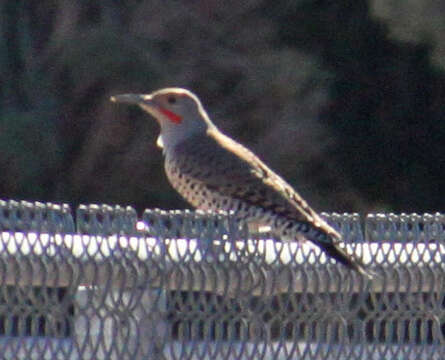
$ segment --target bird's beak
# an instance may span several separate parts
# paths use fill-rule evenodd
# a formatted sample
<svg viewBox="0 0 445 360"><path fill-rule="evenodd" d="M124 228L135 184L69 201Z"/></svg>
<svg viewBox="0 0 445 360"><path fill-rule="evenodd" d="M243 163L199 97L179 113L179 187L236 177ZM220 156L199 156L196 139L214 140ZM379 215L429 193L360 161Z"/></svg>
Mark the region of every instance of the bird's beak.
<svg viewBox="0 0 445 360"><path fill-rule="evenodd" d="M111 96L110 101L118 103L122 103L138 105L157 119L166 118L170 121L177 124L181 122L182 116L162 107L154 100L152 95L134 94L124 94L120 95Z"/></svg>
<svg viewBox="0 0 445 360"><path fill-rule="evenodd" d="M144 104L151 105L153 104L152 97L151 95L135 94L123 94L119 95L111 96L110 99L112 102L129 104L140 105Z"/></svg>
<svg viewBox="0 0 445 360"><path fill-rule="evenodd" d="M155 118L159 118L161 108L154 100L152 95L136 94L122 94L120 95L111 96L110 99L112 102L121 103L127 104L138 105L143 109L149 113Z"/></svg>

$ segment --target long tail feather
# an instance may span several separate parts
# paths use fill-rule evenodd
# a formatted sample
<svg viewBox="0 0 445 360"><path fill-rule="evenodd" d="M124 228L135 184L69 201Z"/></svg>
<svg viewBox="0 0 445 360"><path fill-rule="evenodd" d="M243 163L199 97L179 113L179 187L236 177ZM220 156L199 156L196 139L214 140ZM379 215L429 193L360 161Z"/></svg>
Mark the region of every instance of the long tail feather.
<svg viewBox="0 0 445 360"><path fill-rule="evenodd" d="M365 276L369 279L371 279L376 275L370 271L371 270L366 269L365 265L359 260L346 253L344 249L341 248L337 245L333 243L326 243L324 242L316 244L319 246L331 257L348 268L353 270Z"/></svg>

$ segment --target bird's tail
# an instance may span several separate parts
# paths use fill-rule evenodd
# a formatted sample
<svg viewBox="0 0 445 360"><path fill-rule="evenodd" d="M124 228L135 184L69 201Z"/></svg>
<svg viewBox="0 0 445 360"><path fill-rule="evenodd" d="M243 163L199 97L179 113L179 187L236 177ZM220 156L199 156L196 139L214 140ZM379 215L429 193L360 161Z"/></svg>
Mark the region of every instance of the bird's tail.
<svg viewBox="0 0 445 360"><path fill-rule="evenodd" d="M346 252L343 248L340 248L337 244L333 243L329 243L324 242L316 244L321 247L327 254L329 256L333 258L338 262L342 264L348 268L353 270L365 276L369 279L372 279L375 275L374 273L367 269L363 263L359 259L355 258L348 254Z"/></svg>

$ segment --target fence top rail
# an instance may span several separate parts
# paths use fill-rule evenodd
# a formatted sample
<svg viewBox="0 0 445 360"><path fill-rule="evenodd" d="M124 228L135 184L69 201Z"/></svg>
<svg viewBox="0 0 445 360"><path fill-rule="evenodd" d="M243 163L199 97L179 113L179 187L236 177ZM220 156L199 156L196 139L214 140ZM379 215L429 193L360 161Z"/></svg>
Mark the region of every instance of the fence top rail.
<svg viewBox="0 0 445 360"><path fill-rule="evenodd" d="M174 290L208 291L235 296L242 291L255 295L268 295L289 292L337 292L345 287L357 293L366 287L373 291L440 291L442 287L439 274L443 272L445 249L445 214L368 214L363 221L359 214L322 214L342 235L347 252L362 259L367 266L379 275L370 281L350 272L326 257L318 248L307 243L283 243L271 238L268 228L258 233L250 233L247 227L237 224L231 214L194 211L167 211L148 208L139 219L134 208L108 205L81 205L76 211L75 221L69 205L63 204L21 202L0 200L0 278L3 284L58 286L109 284L114 287L130 287L146 283L151 287Z"/></svg>
<svg viewBox="0 0 445 360"><path fill-rule="evenodd" d="M365 290L376 292L388 291L411 292L437 292L443 290L443 285L438 273L443 271L443 260L445 256L445 245L434 243L374 243L343 244L348 252L361 258L377 275L373 280L369 281L329 259L316 247L308 243L279 243L275 241L261 239L244 241L227 239L209 242L201 239L158 239L153 237L95 236L76 234L60 235L12 232L1 232L0 237L0 279L7 285L63 287L75 284L82 286L95 286L108 283L110 287L131 288L143 284L168 290L206 291L233 296L241 292L259 296L293 292L337 292L342 291L359 292Z"/></svg>

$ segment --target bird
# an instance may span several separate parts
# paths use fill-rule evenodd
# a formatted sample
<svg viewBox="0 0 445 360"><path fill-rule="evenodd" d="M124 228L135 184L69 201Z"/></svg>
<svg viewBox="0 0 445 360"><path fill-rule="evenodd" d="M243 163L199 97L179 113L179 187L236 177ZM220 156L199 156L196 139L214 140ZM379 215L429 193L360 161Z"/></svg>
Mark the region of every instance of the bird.
<svg viewBox="0 0 445 360"><path fill-rule="evenodd" d="M162 150L165 159L164 166L167 177L173 188L189 203L199 210L231 212L238 222L244 222L249 225L269 227L281 241L308 241L317 246L330 257L352 270L369 278L373 276L359 259L352 257L340 245L341 235L317 214L291 185L267 166L260 158L247 148L220 131L211 120L198 97L189 90L181 88L164 88L148 94L126 94L116 95L109 98L113 102L137 105L154 118L160 126L160 134L156 143Z"/></svg>

